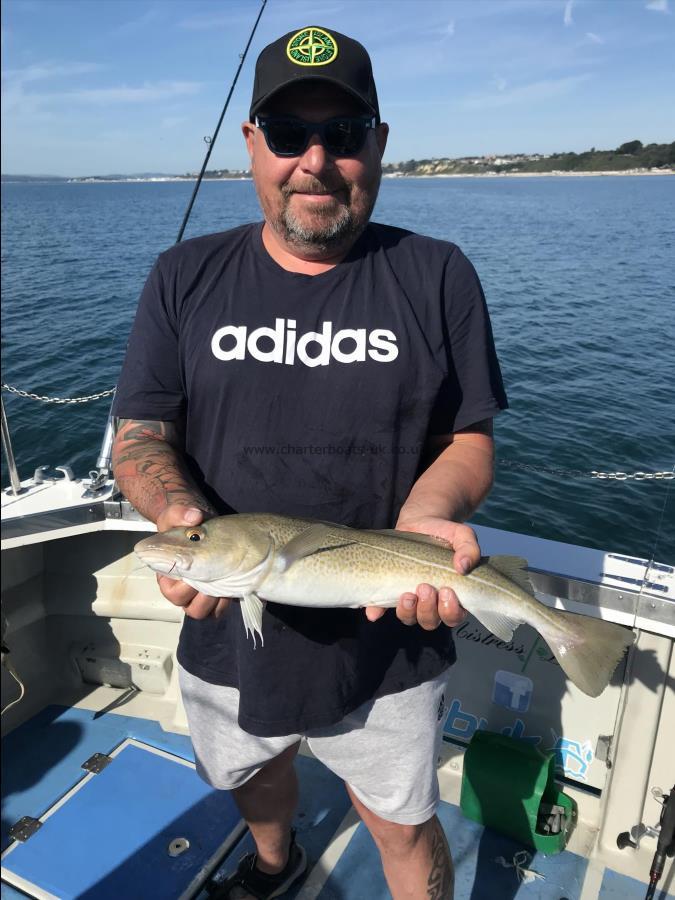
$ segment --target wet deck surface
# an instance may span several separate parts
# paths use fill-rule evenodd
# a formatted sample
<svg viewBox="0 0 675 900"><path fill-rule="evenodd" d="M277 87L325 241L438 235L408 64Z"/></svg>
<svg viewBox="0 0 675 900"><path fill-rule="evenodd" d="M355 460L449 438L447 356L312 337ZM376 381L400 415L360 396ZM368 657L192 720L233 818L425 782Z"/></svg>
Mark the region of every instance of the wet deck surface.
<svg viewBox="0 0 675 900"><path fill-rule="evenodd" d="M156 722L112 713L97 716L88 710L49 707L3 740L2 848L9 846L8 828L23 816L39 817L87 774L81 764L96 752L108 754L129 737L185 760L193 761L191 743L185 736L166 733ZM302 756L297 759L302 794L296 821L298 839L308 852L309 868L306 880L286 895L291 900L385 900L389 897L374 844L365 827L354 819L350 803L341 781L318 762ZM569 852L548 857L528 851L515 842L465 819L457 807L444 802L438 813L452 848L456 869L456 900L579 900L587 865L586 859ZM149 870L147 883L139 877L139 850L125 859L121 869L135 874L123 891L126 900L174 900L177 896L164 887L157 893L160 882L156 868ZM599 900L643 900L645 885L607 870L598 893ZM253 846L247 832L228 854L214 876L219 880L235 868L240 857ZM124 810L111 810L109 834L98 836L108 841L125 828ZM94 885L88 895L98 900L110 871L101 871L98 891ZM9 900L26 896L4 882L1 896ZM81 857L70 862L63 858L63 865L81 865ZM25 868L30 839L22 848ZM35 881L45 877L36 862ZM9 854L2 864L10 869L13 852ZM148 833L145 846L150 845L157 834ZM155 818L150 830L158 828ZM513 864L521 862L520 872Z"/></svg>

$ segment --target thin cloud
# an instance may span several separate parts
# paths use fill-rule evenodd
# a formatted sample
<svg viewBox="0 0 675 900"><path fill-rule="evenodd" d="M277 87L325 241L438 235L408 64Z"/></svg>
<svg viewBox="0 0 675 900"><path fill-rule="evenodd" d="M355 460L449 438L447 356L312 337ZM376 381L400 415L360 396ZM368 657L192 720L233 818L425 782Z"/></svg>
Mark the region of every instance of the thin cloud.
<svg viewBox="0 0 675 900"><path fill-rule="evenodd" d="M123 86L100 88L87 88L50 95L56 99L91 104L127 103L132 104L154 102L198 93L202 89L202 84L198 82L178 81L147 83L137 87Z"/></svg>
<svg viewBox="0 0 675 900"><path fill-rule="evenodd" d="M415 38L424 43L425 47L442 45L449 38L454 37L455 33L455 20L449 20L448 22L425 25L415 32ZM411 33L409 27L395 34L401 37L405 45L409 45L411 38ZM388 46L394 46L391 42Z"/></svg>
<svg viewBox="0 0 675 900"><path fill-rule="evenodd" d="M132 34L144 30L145 28L158 20L160 16L160 11L158 7L151 7L144 13L138 17L121 24L112 29L111 34L117 35Z"/></svg>
<svg viewBox="0 0 675 900"><path fill-rule="evenodd" d="M645 7L647 10L665 13L670 13L668 0L649 0Z"/></svg>
<svg viewBox="0 0 675 900"><path fill-rule="evenodd" d="M233 28L243 24L251 24L250 19L241 15L234 15L230 12L200 15L193 16L182 20L177 23L177 27L186 30L209 30L223 28Z"/></svg>
<svg viewBox="0 0 675 900"><path fill-rule="evenodd" d="M572 15L572 9L574 4L574 0L567 0L564 10L564 17L563 21L565 26L571 26L574 22Z"/></svg>
<svg viewBox="0 0 675 900"><path fill-rule="evenodd" d="M602 37L595 33L591 32L586 32L585 35L589 42L596 44L601 45L605 43L605 41Z"/></svg>
<svg viewBox="0 0 675 900"><path fill-rule="evenodd" d="M105 67L96 63L79 63L57 64L48 62L33 64L22 68L5 70L1 73L3 80L16 84L26 84L47 79L66 78L100 71Z"/></svg>
<svg viewBox="0 0 675 900"><path fill-rule="evenodd" d="M165 129L169 129L174 128L182 124L188 120L186 116L166 116L160 121L161 128Z"/></svg>
<svg viewBox="0 0 675 900"><path fill-rule="evenodd" d="M460 104L463 108L477 110L502 107L522 103L534 103L544 101L548 99L570 93L589 80L591 76L587 73L558 79L543 80L514 88L510 90L500 90L496 84L497 92L478 94L464 98Z"/></svg>
<svg viewBox="0 0 675 900"><path fill-rule="evenodd" d="M2 86L3 114L11 113L25 115L51 116L53 108L63 103L106 106L112 104L128 104L133 105L158 102L197 94L204 87L201 82L179 81L162 81L154 83L147 82L139 86L131 86L127 85L57 91L46 91L24 90L25 82L7 79L7 83ZM33 81L39 80L44 76L36 69L29 74Z"/></svg>
<svg viewBox="0 0 675 900"><path fill-rule="evenodd" d="M49 118L50 114L45 111L44 107L49 104L49 94L43 94L30 88L36 83L81 76L105 70L105 66L95 63L54 63L48 61L19 68L3 70L2 75L2 112L5 117L18 114L24 117L32 115Z"/></svg>
<svg viewBox="0 0 675 900"><path fill-rule="evenodd" d="M455 21L451 20L444 24L436 25L423 29L420 33L422 40L426 41L430 41L435 45L443 44L448 39L455 36ZM409 32L407 32L407 40L410 37Z"/></svg>
<svg viewBox="0 0 675 900"><path fill-rule="evenodd" d="M215 28L219 28L231 24L231 17L227 14L203 16L192 17L181 21L177 23L179 28L190 30L205 30Z"/></svg>
<svg viewBox="0 0 675 900"><path fill-rule="evenodd" d="M191 16L177 22L176 26L181 29L192 30L205 30L222 28L226 27L231 28L241 25L252 26L251 14L224 12ZM315 4L296 4L293 8L293 16L294 22L316 24L317 9ZM288 31L288 11L285 4L270 5L269 12L265 12L265 20L269 26L271 22L283 22ZM319 13L324 23L334 16L338 16L344 12L344 6L340 5L320 7Z"/></svg>

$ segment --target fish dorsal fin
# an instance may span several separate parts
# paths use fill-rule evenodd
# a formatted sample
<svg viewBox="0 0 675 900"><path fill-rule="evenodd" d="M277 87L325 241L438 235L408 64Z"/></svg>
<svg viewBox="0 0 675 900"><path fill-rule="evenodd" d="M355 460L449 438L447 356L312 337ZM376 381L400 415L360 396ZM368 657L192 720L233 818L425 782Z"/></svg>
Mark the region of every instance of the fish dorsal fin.
<svg viewBox="0 0 675 900"><path fill-rule="evenodd" d="M445 549L452 550L453 548L450 542L443 538L430 535L393 529L385 529L381 530L370 530L370 533L394 537L411 541L417 543L425 543L437 547L441 547Z"/></svg>
<svg viewBox="0 0 675 900"><path fill-rule="evenodd" d="M533 589L527 571L528 564L527 560L521 557L511 556L503 555L505 556L490 556L484 560L493 568L515 583L530 595L534 596Z"/></svg>
<svg viewBox="0 0 675 900"><path fill-rule="evenodd" d="M321 551L342 547L357 542L357 535L352 536L349 529L345 528L343 534L340 527L321 523L317 523L310 526L285 544L278 553L276 565L278 571L285 571L294 563L298 561Z"/></svg>
<svg viewBox="0 0 675 900"><path fill-rule="evenodd" d="M262 630L262 617L264 605L255 593L251 592L243 596L240 605L244 627L247 635L250 635L253 639L255 649L256 643L256 635L260 636L261 646L265 645Z"/></svg>
<svg viewBox="0 0 675 900"><path fill-rule="evenodd" d="M479 612L473 610L473 615L478 621L498 638L506 643L511 642L515 629L524 622L512 618L498 611L481 609Z"/></svg>

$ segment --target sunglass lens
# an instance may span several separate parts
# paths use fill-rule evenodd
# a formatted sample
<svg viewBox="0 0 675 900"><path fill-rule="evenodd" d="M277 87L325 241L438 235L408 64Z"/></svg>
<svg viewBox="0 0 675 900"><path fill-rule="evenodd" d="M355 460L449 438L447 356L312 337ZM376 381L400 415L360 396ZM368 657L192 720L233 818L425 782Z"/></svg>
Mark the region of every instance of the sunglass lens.
<svg viewBox="0 0 675 900"><path fill-rule="evenodd" d="M305 146L307 139L307 129L304 123L287 120L268 121L266 131L269 145L272 152L283 155L297 155L301 153Z"/></svg>
<svg viewBox="0 0 675 900"><path fill-rule="evenodd" d="M292 157L302 154L307 146L310 134L318 133L328 152L336 157L347 157L357 155L364 145L369 122L361 118L344 117L333 119L321 124L312 125L301 120L271 118L259 121L270 149L276 155Z"/></svg>
<svg viewBox="0 0 675 900"><path fill-rule="evenodd" d="M365 121L360 119L337 119L326 124L325 133L325 141L327 149L335 156L349 156L357 154L364 144L367 128Z"/></svg>

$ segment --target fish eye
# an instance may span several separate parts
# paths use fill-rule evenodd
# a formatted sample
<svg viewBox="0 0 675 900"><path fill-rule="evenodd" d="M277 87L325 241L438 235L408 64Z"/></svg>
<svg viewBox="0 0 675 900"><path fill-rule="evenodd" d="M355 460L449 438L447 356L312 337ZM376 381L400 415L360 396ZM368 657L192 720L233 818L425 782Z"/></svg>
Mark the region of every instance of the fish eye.
<svg viewBox="0 0 675 900"><path fill-rule="evenodd" d="M191 529L186 532L186 535L190 541L195 542L199 542L202 538L202 534L199 530Z"/></svg>

